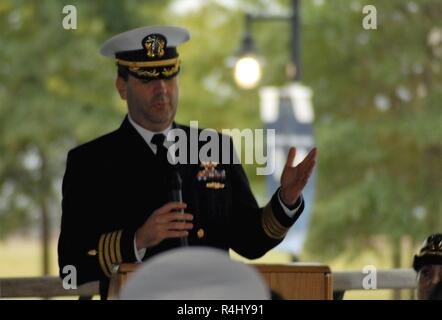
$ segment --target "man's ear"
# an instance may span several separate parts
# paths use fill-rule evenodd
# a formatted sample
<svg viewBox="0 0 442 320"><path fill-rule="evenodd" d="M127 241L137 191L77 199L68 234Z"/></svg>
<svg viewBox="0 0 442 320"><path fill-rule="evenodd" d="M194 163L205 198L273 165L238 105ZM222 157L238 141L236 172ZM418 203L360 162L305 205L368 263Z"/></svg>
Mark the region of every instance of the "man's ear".
<svg viewBox="0 0 442 320"><path fill-rule="evenodd" d="M127 85L126 81L122 78L121 77L117 77L115 84L121 98L121 99L126 100L126 95L127 89L126 85Z"/></svg>

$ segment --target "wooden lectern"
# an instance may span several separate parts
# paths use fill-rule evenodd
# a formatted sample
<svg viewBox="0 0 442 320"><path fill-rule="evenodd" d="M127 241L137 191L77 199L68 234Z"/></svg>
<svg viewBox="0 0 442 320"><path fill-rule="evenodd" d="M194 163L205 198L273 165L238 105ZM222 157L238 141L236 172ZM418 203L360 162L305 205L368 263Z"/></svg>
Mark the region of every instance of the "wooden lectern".
<svg viewBox="0 0 442 320"><path fill-rule="evenodd" d="M332 300L333 289L332 288L332 277L330 267L322 265L308 265L295 263L286 265L268 264L252 264L261 274L271 289L287 300ZM109 298L115 297L126 282L131 273L135 271L141 264L122 264L115 267L111 279L109 290Z"/></svg>

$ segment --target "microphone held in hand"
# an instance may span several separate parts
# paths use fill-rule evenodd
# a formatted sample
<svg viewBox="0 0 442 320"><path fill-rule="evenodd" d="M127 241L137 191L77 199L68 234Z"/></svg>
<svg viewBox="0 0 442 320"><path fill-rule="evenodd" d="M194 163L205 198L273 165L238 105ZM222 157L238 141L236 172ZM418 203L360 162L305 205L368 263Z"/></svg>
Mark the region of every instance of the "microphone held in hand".
<svg viewBox="0 0 442 320"><path fill-rule="evenodd" d="M178 172L174 170L174 171L171 172L169 183L170 181L170 200L174 202L178 202L182 203L183 202L182 197L182 181L180 176ZM188 246L188 241L187 237L181 237L180 240L181 246ZM176 211L184 214L184 209L180 209Z"/></svg>

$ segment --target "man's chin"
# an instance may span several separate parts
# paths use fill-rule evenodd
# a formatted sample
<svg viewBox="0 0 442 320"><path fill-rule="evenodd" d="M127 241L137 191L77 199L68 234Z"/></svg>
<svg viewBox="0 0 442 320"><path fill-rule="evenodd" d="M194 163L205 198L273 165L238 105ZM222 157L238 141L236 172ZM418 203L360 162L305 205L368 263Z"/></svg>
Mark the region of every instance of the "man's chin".
<svg viewBox="0 0 442 320"><path fill-rule="evenodd" d="M172 121L170 116L152 116L154 117L150 117L149 121L156 124L157 125L169 125Z"/></svg>
<svg viewBox="0 0 442 320"><path fill-rule="evenodd" d="M173 111L169 109L151 108L148 113L145 113L144 116L147 121L153 123L157 125L168 125L172 122L174 117L174 113Z"/></svg>

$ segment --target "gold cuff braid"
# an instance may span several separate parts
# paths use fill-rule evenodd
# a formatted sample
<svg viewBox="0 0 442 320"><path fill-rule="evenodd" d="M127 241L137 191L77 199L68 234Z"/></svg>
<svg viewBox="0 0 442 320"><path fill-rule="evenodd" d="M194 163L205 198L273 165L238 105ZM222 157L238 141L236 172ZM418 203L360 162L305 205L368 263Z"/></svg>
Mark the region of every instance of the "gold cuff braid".
<svg viewBox="0 0 442 320"><path fill-rule="evenodd" d="M100 237L98 249L98 255L100 266L107 277L110 277L112 270L112 266L116 264L120 264L122 262L121 247L120 241L121 241L122 230L103 234Z"/></svg>
<svg viewBox="0 0 442 320"><path fill-rule="evenodd" d="M272 207L270 202L264 207L263 212L261 218L261 222L263 229L267 236L273 239L279 240L285 237L286 233L287 233L289 228L285 227L282 225L280 223L276 218L273 212Z"/></svg>

